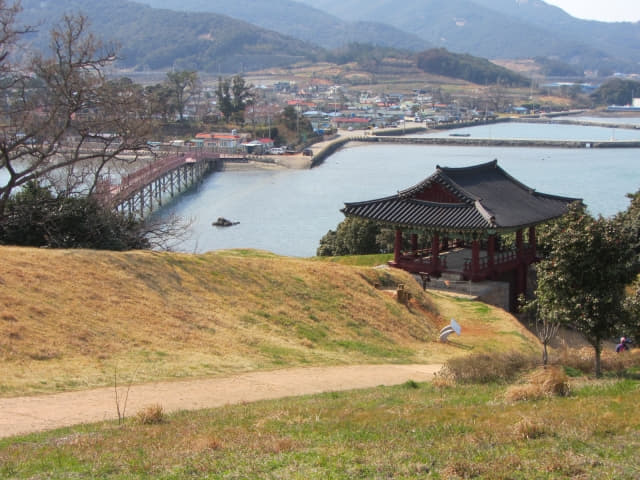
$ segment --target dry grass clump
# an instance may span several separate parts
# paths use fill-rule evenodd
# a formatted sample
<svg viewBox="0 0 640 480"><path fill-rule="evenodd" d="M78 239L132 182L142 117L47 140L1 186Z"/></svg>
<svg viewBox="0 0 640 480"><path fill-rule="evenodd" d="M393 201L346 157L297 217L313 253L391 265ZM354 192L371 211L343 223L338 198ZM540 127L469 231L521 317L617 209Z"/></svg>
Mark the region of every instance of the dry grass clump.
<svg viewBox="0 0 640 480"><path fill-rule="evenodd" d="M151 425L163 423L165 421L165 417L163 407L159 404L154 404L145 407L136 413L136 419L137 423L144 425Z"/></svg>
<svg viewBox="0 0 640 480"><path fill-rule="evenodd" d="M536 356L514 351L510 352L503 352L481 353L451 359L446 362L443 370L445 375L459 383L481 383L504 382L512 381L522 372L530 369L540 362Z"/></svg>
<svg viewBox="0 0 640 480"><path fill-rule="evenodd" d="M434 376L431 383L434 387L440 389L444 389L451 388L455 386L455 382L451 375L444 371L438 371Z"/></svg>
<svg viewBox="0 0 640 480"><path fill-rule="evenodd" d="M523 418L514 425L513 430L516 437L528 440L542 437L547 434L547 428L543 421L535 419L527 418Z"/></svg>
<svg viewBox="0 0 640 480"><path fill-rule="evenodd" d="M570 392L570 388L567 376L562 368L555 366L550 366L545 368L539 368L527 375L525 383L509 387L505 393L506 400L511 401L520 401L538 399L553 396L568 396Z"/></svg>
<svg viewBox="0 0 640 480"><path fill-rule="evenodd" d="M594 349L591 347L584 347L579 349L564 348L557 359L553 359L553 363L559 363L563 365L580 371L586 374L593 373L595 362ZM634 349L630 351L619 353L608 351L601 352L601 367L603 371L612 373L621 374L631 368L636 367L640 367L640 349Z"/></svg>

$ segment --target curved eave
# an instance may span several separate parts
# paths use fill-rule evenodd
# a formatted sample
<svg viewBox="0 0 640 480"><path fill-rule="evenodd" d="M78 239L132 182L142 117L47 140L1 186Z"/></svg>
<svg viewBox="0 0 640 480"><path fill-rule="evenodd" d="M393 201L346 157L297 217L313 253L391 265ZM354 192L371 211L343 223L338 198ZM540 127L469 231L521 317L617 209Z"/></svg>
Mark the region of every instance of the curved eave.
<svg viewBox="0 0 640 480"><path fill-rule="evenodd" d="M356 204L345 204L345 208L341 210L345 216L356 217L406 227L445 230L460 230L477 231L493 227L479 211L473 205L463 204L446 204L414 200L406 200L394 198L377 201L363 202Z"/></svg>

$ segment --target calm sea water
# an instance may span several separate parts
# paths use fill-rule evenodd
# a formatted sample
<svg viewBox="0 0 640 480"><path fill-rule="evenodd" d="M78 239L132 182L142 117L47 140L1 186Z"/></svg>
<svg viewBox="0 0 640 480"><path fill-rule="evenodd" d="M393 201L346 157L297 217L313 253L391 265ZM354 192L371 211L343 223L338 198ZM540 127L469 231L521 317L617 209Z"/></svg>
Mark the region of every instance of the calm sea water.
<svg viewBox="0 0 640 480"><path fill-rule="evenodd" d="M174 213L193 220L190 238L175 248L180 251L199 252L230 248L257 248L284 255L306 257L315 255L320 238L345 218L340 211L345 202L362 201L394 194L421 181L433 173L437 165L452 167L467 166L496 159L501 167L527 185L541 192L582 198L592 213L610 216L628 207L628 200L625 195L640 190L640 149L573 149L367 145L350 147L336 153L322 165L312 170L260 170L219 172L208 177L197 191L183 196L161 214ZM592 136L594 127L570 127L563 134L565 139L602 140ZM535 128L535 138L555 138L559 125L528 125ZM504 124L514 129L500 132L500 138L516 138L528 131L523 124ZM229 228L212 227L211 222L221 216L241 223Z"/></svg>
<svg viewBox="0 0 640 480"><path fill-rule="evenodd" d="M354 202L387 196L414 185L433 173L437 165L453 167L467 166L496 159L501 167L527 185L541 192L583 198L592 214L610 216L628 207L627 194L640 190L640 149L576 149L366 145L349 147L336 153L322 165L312 170L256 170L219 172L209 176L197 190L183 196L157 214L162 217L173 213L192 220L189 238L175 247L178 251L201 252L219 249L248 247L266 250L282 255L306 257L315 255L320 238L344 219L340 211L345 202ZM457 130L479 138L513 138L599 140L640 140L640 131L597 127L508 123ZM211 223L221 216L241 223L229 228L212 227ZM617 121L640 125L640 118L626 118ZM0 171L0 181L5 180L6 172ZM436 134L449 135L450 131Z"/></svg>
<svg viewBox="0 0 640 480"><path fill-rule="evenodd" d="M493 139L505 139L550 140L599 141L640 141L640 129L636 130L623 128L613 128L590 126L580 126L557 124L498 123L451 130L431 132L414 136L421 137L435 137L440 138L448 136L452 133L461 134L469 134L472 138ZM637 124L631 119L618 119L620 123ZM591 121L611 121L615 119L606 118L599 120L591 117Z"/></svg>

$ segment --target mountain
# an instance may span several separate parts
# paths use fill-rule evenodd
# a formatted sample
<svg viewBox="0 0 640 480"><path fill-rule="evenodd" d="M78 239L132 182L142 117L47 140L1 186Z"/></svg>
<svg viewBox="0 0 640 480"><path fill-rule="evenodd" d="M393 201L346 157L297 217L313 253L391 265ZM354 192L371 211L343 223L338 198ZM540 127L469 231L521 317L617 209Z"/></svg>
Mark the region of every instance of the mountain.
<svg viewBox="0 0 640 480"><path fill-rule="evenodd" d="M472 0L478 4L502 12L553 32L561 32L563 36L579 42L594 46L601 50L615 52L614 56L629 59L635 62L640 62L640 52L638 48L640 44L640 22L603 22L579 19L571 16L559 8L547 4L540 0L517 1L513 0Z"/></svg>
<svg viewBox="0 0 640 480"><path fill-rule="evenodd" d="M323 50L319 47L227 16L210 13L178 12L154 8L126 0L111 0L107 2L97 2L93 0L22 0L23 9L20 20L25 23L39 26L38 32L27 37L34 47L45 49L49 42L48 33L52 25L66 13L82 13L87 15L91 24L91 31L106 41L115 41L121 45L119 67L143 70L163 70L174 68L225 73L287 65L304 60L311 61Z"/></svg>
<svg viewBox="0 0 640 480"><path fill-rule="evenodd" d="M591 69L603 68L640 71L640 51L637 47L640 40L640 23L609 23L579 20L540 0L405 0L398 2L391 0L379 0L375 2L368 0L298 0L349 21L367 21L384 19L385 23L414 34L434 44L453 51L491 58L529 58L539 56L553 57Z"/></svg>
<svg viewBox="0 0 640 480"><path fill-rule="evenodd" d="M432 46L429 42L417 35L404 31L378 20L370 21L361 21L357 19L352 22L348 22L315 8L311 1L309 6L293 0L232 0L136 0L155 8L164 8L178 11L205 12L221 14L246 21L266 29L273 30L327 48L337 48L353 42L370 44L417 51L426 49Z"/></svg>

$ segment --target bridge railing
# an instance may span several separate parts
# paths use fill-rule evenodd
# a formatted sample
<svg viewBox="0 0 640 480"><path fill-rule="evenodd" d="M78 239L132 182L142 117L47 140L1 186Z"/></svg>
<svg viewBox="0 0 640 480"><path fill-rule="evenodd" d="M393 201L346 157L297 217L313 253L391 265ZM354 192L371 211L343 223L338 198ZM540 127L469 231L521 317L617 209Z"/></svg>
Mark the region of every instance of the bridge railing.
<svg viewBox="0 0 640 480"><path fill-rule="evenodd" d="M186 163L195 163L201 161L206 156L208 159L212 154L205 154L198 152L187 152L165 157L122 177L119 184L112 183L110 179L102 180L97 187L97 193L103 202L112 205L125 199L132 194L147 185L162 177L162 176Z"/></svg>

